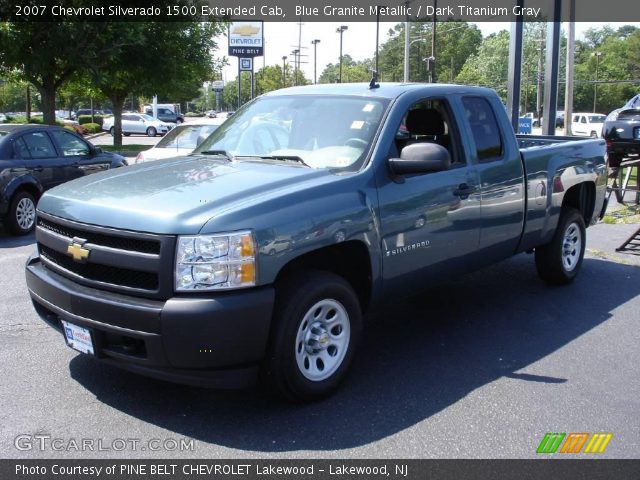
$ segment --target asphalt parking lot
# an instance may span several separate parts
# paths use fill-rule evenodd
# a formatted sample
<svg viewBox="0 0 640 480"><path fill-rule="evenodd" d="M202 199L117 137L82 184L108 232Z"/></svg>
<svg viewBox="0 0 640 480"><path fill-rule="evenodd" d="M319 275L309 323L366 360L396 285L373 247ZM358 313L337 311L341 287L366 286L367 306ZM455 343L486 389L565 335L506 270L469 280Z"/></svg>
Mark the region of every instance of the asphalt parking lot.
<svg viewBox="0 0 640 480"><path fill-rule="evenodd" d="M38 320L28 299L23 272L26 257L34 250L34 237L14 238L0 233L0 361L3 372L0 383L0 453L3 458L50 458L185 457L214 459L244 457L344 458L534 458L536 448L546 432L613 432L604 458L637 458L640 451L640 315L640 256L614 253L614 249L639 225L599 225L588 230L588 252L580 276L572 286L550 289L537 278L532 256L522 255L372 314L354 368L343 389L326 401L310 405L289 405L258 391L224 392L173 385L107 367L66 347L61 336ZM40 449L36 441L30 449L15 439L22 435L61 439L58 450ZM85 439L99 441L109 449L78 452L72 444ZM186 452L172 447L184 439L194 441ZM122 452L117 439L138 439L135 451L130 441ZM160 439L160 449L149 449L149 440Z"/></svg>

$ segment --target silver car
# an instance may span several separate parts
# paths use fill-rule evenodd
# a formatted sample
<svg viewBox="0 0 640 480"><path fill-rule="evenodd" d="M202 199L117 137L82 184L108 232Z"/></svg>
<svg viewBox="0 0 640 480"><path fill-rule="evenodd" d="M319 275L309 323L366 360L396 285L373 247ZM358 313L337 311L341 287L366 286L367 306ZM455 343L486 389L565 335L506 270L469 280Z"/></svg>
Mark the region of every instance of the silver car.
<svg viewBox="0 0 640 480"><path fill-rule="evenodd" d="M145 114L130 113L122 114L122 131L125 136L132 134L145 134L151 138L159 134L164 136L172 127L172 125L161 121ZM103 120L102 130L110 132L114 136L114 117L110 117Z"/></svg>

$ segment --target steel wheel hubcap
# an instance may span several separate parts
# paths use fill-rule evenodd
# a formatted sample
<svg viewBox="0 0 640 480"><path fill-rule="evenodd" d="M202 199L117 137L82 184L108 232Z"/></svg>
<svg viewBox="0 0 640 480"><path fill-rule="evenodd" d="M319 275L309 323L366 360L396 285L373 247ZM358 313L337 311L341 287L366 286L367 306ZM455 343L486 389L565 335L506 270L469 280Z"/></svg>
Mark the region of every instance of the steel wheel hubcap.
<svg viewBox="0 0 640 480"><path fill-rule="evenodd" d="M296 360L299 370L306 379L313 381L322 381L330 377L341 365L346 355L350 338L350 323L348 314L344 306L338 301L331 299L324 299L313 305L305 314L299 326L296 337L295 352Z"/></svg>
<svg viewBox="0 0 640 480"><path fill-rule="evenodd" d="M33 202L28 198L22 198L18 203L16 209L16 220L21 229L26 230L30 229L33 225L35 220L35 206Z"/></svg>
<svg viewBox="0 0 640 480"><path fill-rule="evenodd" d="M571 223L566 229L563 240L562 260L564 269L569 272L575 269L580 257L581 247L582 241L580 227L575 223Z"/></svg>

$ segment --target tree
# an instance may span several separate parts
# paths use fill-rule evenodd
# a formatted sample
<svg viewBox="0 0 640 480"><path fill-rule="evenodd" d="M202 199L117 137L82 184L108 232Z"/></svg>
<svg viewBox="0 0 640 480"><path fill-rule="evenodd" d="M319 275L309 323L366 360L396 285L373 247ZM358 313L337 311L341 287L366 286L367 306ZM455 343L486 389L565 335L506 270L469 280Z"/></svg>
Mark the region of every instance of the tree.
<svg viewBox="0 0 640 480"><path fill-rule="evenodd" d="M126 98L132 94L165 97L171 96L171 101L182 101L194 98L205 80L211 78L216 67L212 54L216 47L214 37L222 32L223 26L220 22L188 22L140 22L100 24L102 31L97 37L90 55L85 55L85 64L94 85L111 101L114 115L114 145L121 145L121 116Z"/></svg>
<svg viewBox="0 0 640 480"><path fill-rule="evenodd" d="M436 37L436 78L441 82L450 82L454 80L461 70L468 57L476 53L482 41L481 31L475 25L459 21L437 22ZM379 61L379 79L386 81L402 81L404 77L404 24L399 24L389 31L390 39L381 45ZM424 59L431 56L431 42L432 22L412 22L410 28L410 48L409 63L410 81L425 82L429 77Z"/></svg>
<svg viewBox="0 0 640 480"><path fill-rule="evenodd" d="M460 83L487 86L495 89L504 101L507 94L507 76L508 62L509 32L504 30L490 35L484 39L477 53L471 56L465 63L459 75L457 76L456 81Z"/></svg>
<svg viewBox="0 0 640 480"><path fill-rule="evenodd" d="M14 74L34 85L40 94L41 99L44 123L55 125L55 100L57 91L79 67L86 44L90 37L88 33L96 27L90 23L64 21L55 23L41 22L25 22L5 22L0 25L0 69L6 74Z"/></svg>
<svg viewBox="0 0 640 480"><path fill-rule="evenodd" d="M343 55L342 68L342 83L359 82L368 82L371 78L371 70L373 67L373 62L370 58L363 61L354 61L350 55ZM318 80L319 83L334 83L338 81L340 77L340 63L328 64L322 72Z"/></svg>

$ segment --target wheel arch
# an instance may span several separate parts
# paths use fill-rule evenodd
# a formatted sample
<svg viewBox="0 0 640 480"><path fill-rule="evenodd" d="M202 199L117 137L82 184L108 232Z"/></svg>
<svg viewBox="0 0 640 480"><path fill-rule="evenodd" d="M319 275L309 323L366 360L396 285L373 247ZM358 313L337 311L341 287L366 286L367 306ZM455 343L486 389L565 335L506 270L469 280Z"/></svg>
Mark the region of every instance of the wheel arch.
<svg viewBox="0 0 640 480"><path fill-rule="evenodd" d="M586 226L590 225L592 219L594 214L596 197L596 192L595 183L591 181L586 181L573 186L565 193L562 204L562 208L569 207L577 209L581 214L584 220Z"/></svg>
<svg viewBox="0 0 640 480"><path fill-rule="evenodd" d="M363 242L356 240L350 240L305 253L293 259L283 266L278 273L275 281L276 285L291 275L304 270L316 270L334 273L349 283L358 297L362 312L366 311L371 301L372 287L372 264L368 249Z"/></svg>

